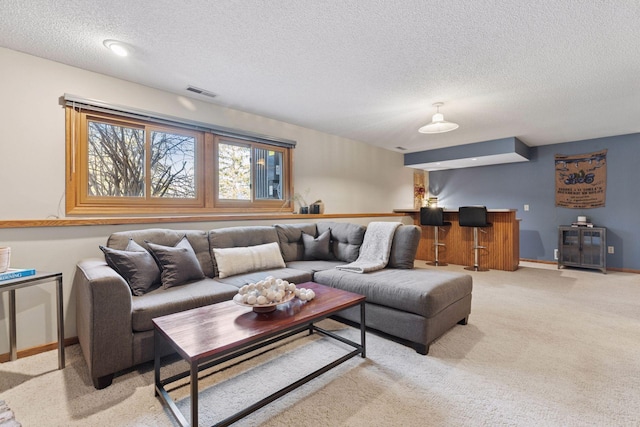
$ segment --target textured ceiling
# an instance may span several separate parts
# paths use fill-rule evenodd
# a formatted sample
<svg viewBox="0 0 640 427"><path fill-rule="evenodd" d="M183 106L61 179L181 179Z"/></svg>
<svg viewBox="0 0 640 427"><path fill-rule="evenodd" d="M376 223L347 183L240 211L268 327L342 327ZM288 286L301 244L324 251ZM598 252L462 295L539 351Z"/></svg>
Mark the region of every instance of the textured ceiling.
<svg viewBox="0 0 640 427"><path fill-rule="evenodd" d="M630 0L543 0L539 1L453 0L333 0L213 1L135 0L85 1L77 0L33 1L7 0L0 2L0 46L138 83L394 150L397 145L416 151L515 136L530 146L640 132L640 1ZM430 121L435 102L442 101L445 119L461 124L457 131L433 135L419 134L416 129ZM115 57L102 46L103 39L117 39L129 45L134 53L126 58ZM214 100L184 91L189 84L219 94Z"/></svg>

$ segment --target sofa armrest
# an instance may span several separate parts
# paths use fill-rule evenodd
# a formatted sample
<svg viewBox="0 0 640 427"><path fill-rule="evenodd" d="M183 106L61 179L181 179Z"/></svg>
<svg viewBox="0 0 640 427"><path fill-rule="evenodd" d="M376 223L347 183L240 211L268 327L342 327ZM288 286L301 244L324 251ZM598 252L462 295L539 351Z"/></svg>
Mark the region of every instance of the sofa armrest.
<svg viewBox="0 0 640 427"><path fill-rule="evenodd" d="M133 340L132 325L132 295L129 287L125 280L114 270L107 265L103 259L84 259L78 263L74 277L73 286L76 296L76 319L78 338L93 381L95 385L100 377L105 377L131 366L133 358L132 351Z"/></svg>

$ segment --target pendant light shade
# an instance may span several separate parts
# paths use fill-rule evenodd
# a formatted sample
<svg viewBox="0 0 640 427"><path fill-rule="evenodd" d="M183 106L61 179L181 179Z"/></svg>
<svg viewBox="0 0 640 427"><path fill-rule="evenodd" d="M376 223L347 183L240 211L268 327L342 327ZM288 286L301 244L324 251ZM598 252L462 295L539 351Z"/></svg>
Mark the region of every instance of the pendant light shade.
<svg viewBox="0 0 640 427"><path fill-rule="evenodd" d="M443 114L439 112L439 107L443 105L441 101L432 105L436 107L437 111L432 117L432 122L422 127L417 130L421 133L425 133L429 134L436 133L442 133L451 131L456 129L460 126L456 123L445 121Z"/></svg>

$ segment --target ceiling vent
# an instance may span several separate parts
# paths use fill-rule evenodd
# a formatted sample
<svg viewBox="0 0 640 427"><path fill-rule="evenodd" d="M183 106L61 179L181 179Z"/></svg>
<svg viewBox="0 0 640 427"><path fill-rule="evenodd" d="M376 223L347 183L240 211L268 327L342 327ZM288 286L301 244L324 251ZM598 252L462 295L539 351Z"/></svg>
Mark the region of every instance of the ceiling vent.
<svg viewBox="0 0 640 427"><path fill-rule="evenodd" d="M216 94L207 90L198 88L193 86L189 86L188 85L187 90L192 92L198 94L209 97L214 98L217 96Z"/></svg>
<svg viewBox="0 0 640 427"><path fill-rule="evenodd" d="M399 146L394 147L398 150L402 151L406 151L407 149L407 148L400 146Z"/></svg>

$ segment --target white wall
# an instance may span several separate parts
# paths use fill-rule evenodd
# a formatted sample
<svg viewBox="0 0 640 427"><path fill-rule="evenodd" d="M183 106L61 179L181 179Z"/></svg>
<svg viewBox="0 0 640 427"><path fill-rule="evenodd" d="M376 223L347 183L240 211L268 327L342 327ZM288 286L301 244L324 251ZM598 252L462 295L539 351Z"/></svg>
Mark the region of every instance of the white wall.
<svg viewBox="0 0 640 427"><path fill-rule="evenodd" d="M0 105L0 219L41 219L64 216L65 166L65 115L60 99L65 93L125 106L298 141L294 154L294 175L295 191L303 193L308 189L307 202L323 199L326 213L369 213L390 212L395 208L413 207L412 169L403 167L403 155L365 144L267 118L217 106L6 49L0 48L0 92L3 96ZM141 226L82 226L9 229L0 228L0 246L12 246L12 265L16 267L34 267L41 270L62 271L64 275L66 337L75 337L75 305L71 283L75 264L80 258L100 255L97 245L103 244L110 233L117 230L141 228ZM18 348L22 349L56 341L54 285L44 285L17 291L18 326ZM7 298L3 295L3 303L0 307L0 353L8 352ZM243 223L201 223L158 225L174 228L211 229ZM368 223L366 218L355 222Z"/></svg>

